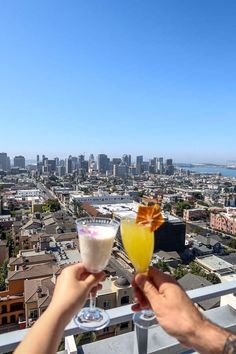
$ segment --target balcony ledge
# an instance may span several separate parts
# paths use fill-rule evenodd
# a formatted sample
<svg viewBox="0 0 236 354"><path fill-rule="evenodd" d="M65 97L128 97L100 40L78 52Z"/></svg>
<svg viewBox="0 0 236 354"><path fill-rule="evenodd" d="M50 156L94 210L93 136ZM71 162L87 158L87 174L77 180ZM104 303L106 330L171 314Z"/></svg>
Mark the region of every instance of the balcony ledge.
<svg viewBox="0 0 236 354"><path fill-rule="evenodd" d="M89 354L95 353L98 354L106 352L114 354L126 353L128 354L132 353L145 354L163 353L167 354L187 352L175 339L169 336L163 331L161 327L150 328L149 331L137 329L133 332L131 332L85 345L79 349L83 351L80 353ZM189 296L194 302L198 302L204 300L232 293L236 293L236 281L232 281L193 290L187 292ZM236 310L227 305L204 312L207 317L217 324L231 330L236 331ZM21 330L5 333L0 335L0 353L13 351L26 334L28 329ZM132 314L131 305L127 305L121 307L115 308L108 311L111 320L110 325L114 325L132 320ZM65 338L82 332L72 320L66 328L64 334ZM72 354L74 351L67 350L67 354Z"/></svg>

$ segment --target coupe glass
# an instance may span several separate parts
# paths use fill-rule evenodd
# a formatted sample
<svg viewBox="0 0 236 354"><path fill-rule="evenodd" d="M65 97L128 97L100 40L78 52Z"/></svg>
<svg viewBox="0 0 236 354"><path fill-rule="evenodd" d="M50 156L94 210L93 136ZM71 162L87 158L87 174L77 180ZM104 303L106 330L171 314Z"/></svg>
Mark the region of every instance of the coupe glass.
<svg viewBox="0 0 236 354"><path fill-rule="evenodd" d="M81 218L76 221L79 240L79 245L82 261L89 273L97 273L103 270L107 265L110 258L114 240L119 227L119 223L112 219L98 217L94 218L88 217ZM108 325L110 321L108 314L102 309L95 307L96 297L90 293L90 306L84 308L76 315L74 319L77 325L84 330L91 331L102 329Z"/></svg>
<svg viewBox="0 0 236 354"><path fill-rule="evenodd" d="M137 273L147 271L153 254L154 246L154 232L152 232L148 226L136 223L134 219L123 219L121 222L121 234L123 245L129 258L131 261ZM144 310L134 313L133 320L136 325L142 328L147 328L157 323L155 315L152 310Z"/></svg>

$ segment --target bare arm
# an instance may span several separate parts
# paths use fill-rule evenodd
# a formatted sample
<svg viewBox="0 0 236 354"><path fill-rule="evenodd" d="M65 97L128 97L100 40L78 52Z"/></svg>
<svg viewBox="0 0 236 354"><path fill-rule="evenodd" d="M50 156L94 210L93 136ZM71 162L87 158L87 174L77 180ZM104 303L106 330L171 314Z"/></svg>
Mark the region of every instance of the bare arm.
<svg viewBox="0 0 236 354"><path fill-rule="evenodd" d="M236 340L236 336L232 335L231 340L229 337L230 333L207 320L198 310L193 304L186 294L174 279L167 275L151 267L148 273L137 274L133 282L134 292L136 298L137 304L133 305L133 310L138 311L143 308L152 307L161 326L171 335L177 338L185 346L190 347L203 354L227 354L236 353L236 349L232 352L227 349L227 340L228 342L228 348Z"/></svg>
<svg viewBox="0 0 236 354"><path fill-rule="evenodd" d="M28 353L35 354L51 354L56 353L62 337L65 327L75 313L80 310L87 298L90 291L95 287L102 288L98 281L102 281L104 277L104 273L92 274L87 273L83 265L81 264L78 264L65 268L62 272L57 281L52 301L47 309L35 323L19 346L15 350L14 354L24 354Z"/></svg>

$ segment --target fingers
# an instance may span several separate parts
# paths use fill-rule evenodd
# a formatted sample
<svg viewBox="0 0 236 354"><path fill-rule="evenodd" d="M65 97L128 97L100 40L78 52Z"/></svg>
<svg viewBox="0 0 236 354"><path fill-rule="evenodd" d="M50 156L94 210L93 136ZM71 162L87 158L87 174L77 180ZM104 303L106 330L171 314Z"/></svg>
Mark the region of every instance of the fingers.
<svg viewBox="0 0 236 354"><path fill-rule="evenodd" d="M102 284L98 284L98 285L92 288L90 292L91 292L92 296L96 296L97 291L101 290L102 288Z"/></svg>
<svg viewBox="0 0 236 354"><path fill-rule="evenodd" d="M103 272L98 272L100 273L92 274L88 274L87 278L84 281L86 285L90 288L94 287L95 286L100 282L104 281L105 279L105 273Z"/></svg>
<svg viewBox="0 0 236 354"><path fill-rule="evenodd" d="M154 309L157 301L159 297L159 294L157 289L153 283L147 275L143 273L140 273L136 275L135 280L136 283L141 291L142 291L149 302L152 308Z"/></svg>
<svg viewBox="0 0 236 354"><path fill-rule="evenodd" d="M139 303L135 304L131 306L132 311L137 312L141 311L142 309Z"/></svg>
<svg viewBox="0 0 236 354"><path fill-rule="evenodd" d="M165 283L176 283L176 281L170 276L156 269L157 268L150 267L148 271L148 276L153 283L156 287L157 289L161 288L159 287Z"/></svg>
<svg viewBox="0 0 236 354"><path fill-rule="evenodd" d="M134 298L135 302L139 304L141 308L150 308L150 306L149 302L140 289L136 287L135 289L134 287Z"/></svg>

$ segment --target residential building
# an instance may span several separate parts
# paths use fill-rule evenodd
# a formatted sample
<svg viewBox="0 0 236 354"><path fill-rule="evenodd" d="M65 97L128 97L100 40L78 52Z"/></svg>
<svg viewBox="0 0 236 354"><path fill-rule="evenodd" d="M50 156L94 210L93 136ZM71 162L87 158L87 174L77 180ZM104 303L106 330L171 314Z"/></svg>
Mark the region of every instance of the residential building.
<svg viewBox="0 0 236 354"><path fill-rule="evenodd" d="M206 210L201 208L195 208L193 209L184 209L183 214L183 219L187 220L185 221L194 220L198 220L206 217Z"/></svg>
<svg viewBox="0 0 236 354"><path fill-rule="evenodd" d="M212 212L210 215L210 225L213 229L234 235L236 235L236 208L225 208L227 209L223 212Z"/></svg>
<svg viewBox="0 0 236 354"><path fill-rule="evenodd" d="M213 284L206 279L198 275L197 275L189 273L184 276L178 280L178 282L185 291L197 289L208 286L212 285ZM216 297L216 298L209 299L197 302L198 307L204 311L212 309L220 306L220 297Z"/></svg>
<svg viewBox="0 0 236 354"><path fill-rule="evenodd" d="M74 202L74 201L82 203L88 203L93 205L100 204L105 204L128 203L132 203L132 198L128 195L123 195L113 194L103 193L96 195L86 195L71 193L70 196L70 204Z"/></svg>

